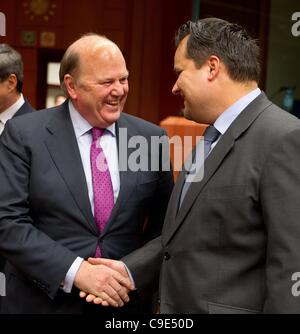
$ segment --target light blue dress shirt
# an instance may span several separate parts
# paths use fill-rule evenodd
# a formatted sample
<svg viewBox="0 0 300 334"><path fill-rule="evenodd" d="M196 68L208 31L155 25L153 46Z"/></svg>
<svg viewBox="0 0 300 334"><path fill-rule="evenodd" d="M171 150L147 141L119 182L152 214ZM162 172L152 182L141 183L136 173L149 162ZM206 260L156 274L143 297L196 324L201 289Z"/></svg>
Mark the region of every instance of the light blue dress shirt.
<svg viewBox="0 0 300 334"><path fill-rule="evenodd" d="M257 88L237 101L222 113L218 118L213 125L221 134L219 138L212 144L210 152L211 152L218 142L228 129L230 126L245 108L252 102L261 94L261 89Z"/></svg>

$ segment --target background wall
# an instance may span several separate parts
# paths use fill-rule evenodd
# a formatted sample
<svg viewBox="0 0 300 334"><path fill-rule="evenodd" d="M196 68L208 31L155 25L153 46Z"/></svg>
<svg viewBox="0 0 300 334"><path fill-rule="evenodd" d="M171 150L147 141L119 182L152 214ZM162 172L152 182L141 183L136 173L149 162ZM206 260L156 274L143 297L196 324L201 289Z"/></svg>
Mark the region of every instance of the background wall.
<svg viewBox="0 0 300 334"><path fill-rule="evenodd" d="M173 40L177 28L192 17L192 0L38 0L0 0L0 12L5 13L7 22L7 37L0 37L0 42L7 42L20 51L24 59L25 73L24 93L35 107L39 109L45 106L47 89L46 85L47 65L49 61L60 61L67 46L85 32L96 32L105 35L118 43L125 56L130 74L130 92L126 108L127 112L156 123L170 115L178 115L182 106L181 98L172 96L171 90L176 79L173 70L174 45ZM290 12L295 10L297 0L253 0L245 4L244 0L229 0L225 2L216 0L200 0L200 17L216 16L245 25L253 36L259 39L262 52L262 72L260 86L271 94L282 85L293 84L299 75L300 67L295 65L299 56L299 39L292 37L291 30ZM271 16L270 35L269 41L269 20ZM42 3L40 7L35 7L36 3Z"/></svg>
<svg viewBox="0 0 300 334"><path fill-rule="evenodd" d="M294 12L300 12L300 4L299 0L272 0L270 15L269 53L268 62L267 85L267 94L271 97L278 93L273 99L277 104L281 104L284 92L279 93L280 87L296 87L295 94L295 99L300 99L300 68L299 64L300 54L300 37L293 36L291 29L294 23L291 19Z"/></svg>

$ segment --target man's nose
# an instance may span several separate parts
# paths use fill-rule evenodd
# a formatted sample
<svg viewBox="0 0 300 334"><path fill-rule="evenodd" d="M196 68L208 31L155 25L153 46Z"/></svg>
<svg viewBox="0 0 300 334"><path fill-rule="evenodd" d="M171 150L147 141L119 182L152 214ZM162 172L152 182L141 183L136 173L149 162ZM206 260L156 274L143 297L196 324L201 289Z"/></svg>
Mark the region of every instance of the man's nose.
<svg viewBox="0 0 300 334"><path fill-rule="evenodd" d="M180 93L180 89L177 83L177 80L172 89L172 93L175 95L181 94Z"/></svg>
<svg viewBox="0 0 300 334"><path fill-rule="evenodd" d="M119 95L124 95L128 89L128 85L122 84L122 83L118 81L114 83L113 88L111 93L114 95L121 96Z"/></svg>

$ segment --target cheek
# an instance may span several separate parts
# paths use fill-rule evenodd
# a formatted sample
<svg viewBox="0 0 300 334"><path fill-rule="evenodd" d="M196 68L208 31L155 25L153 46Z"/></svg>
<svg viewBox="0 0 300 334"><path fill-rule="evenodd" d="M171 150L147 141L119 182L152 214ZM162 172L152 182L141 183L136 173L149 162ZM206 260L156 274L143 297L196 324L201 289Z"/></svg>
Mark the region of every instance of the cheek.
<svg viewBox="0 0 300 334"><path fill-rule="evenodd" d="M123 99L122 99L124 103L126 102L128 95L129 90L125 91L124 94Z"/></svg>
<svg viewBox="0 0 300 334"><path fill-rule="evenodd" d="M127 100L126 99L129 92L129 86L127 85L126 84L123 88L123 99Z"/></svg>
<svg viewBox="0 0 300 334"><path fill-rule="evenodd" d="M189 79L190 78L185 77L183 78L178 80L178 84L177 82L179 88L183 93L185 97L191 97L193 93L192 93L195 87L196 83Z"/></svg>
<svg viewBox="0 0 300 334"><path fill-rule="evenodd" d="M8 91L6 87L5 86L1 86L3 87L0 87L0 93L1 97L0 98L3 100L7 97Z"/></svg>

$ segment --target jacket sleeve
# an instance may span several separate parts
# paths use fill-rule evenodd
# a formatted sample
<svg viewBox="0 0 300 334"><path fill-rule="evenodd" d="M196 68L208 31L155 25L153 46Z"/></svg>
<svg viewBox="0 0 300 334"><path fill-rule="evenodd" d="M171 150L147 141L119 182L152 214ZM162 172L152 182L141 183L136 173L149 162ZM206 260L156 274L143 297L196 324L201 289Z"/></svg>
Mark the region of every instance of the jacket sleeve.
<svg viewBox="0 0 300 334"><path fill-rule="evenodd" d="M298 282L293 281L294 274L300 271L300 207L299 203L300 185L300 130L296 130L284 136L274 144L264 168L260 186L261 202L266 231L267 240L266 255L266 292L264 310L265 313L299 313L300 309L300 299L295 294L295 284Z"/></svg>
<svg viewBox="0 0 300 334"><path fill-rule="evenodd" d="M168 160L169 154L166 149L169 145L166 132L162 130L161 137L165 139L160 147L160 176L158 182L156 191L153 197L153 201L149 211L150 213L145 228L146 241L150 241L145 245L122 259L129 269L133 277L140 296L147 296L156 291L157 291L158 287L160 270L162 262L162 256L161 233L168 205L174 184L173 177L173 173L169 159Z"/></svg>
<svg viewBox="0 0 300 334"><path fill-rule="evenodd" d="M35 227L35 222L30 214L30 194L31 156L30 148L23 141L20 132L14 122L8 122L5 130L0 139L0 182L1 186L0 195L0 254L4 256L9 262L46 293L50 298L54 298L66 274L77 256L73 253L58 243L51 239L45 234Z"/></svg>
<svg viewBox="0 0 300 334"><path fill-rule="evenodd" d="M147 242L160 235L162 230L166 212L171 194L174 186L173 172L171 164L169 158L169 151L165 148L169 148L169 144L167 135L165 131L162 131L162 134L160 138L164 138L163 139L160 146L159 160L159 176L155 193L149 210L149 214L148 219L145 226L145 241Z"/></svg>
<svg viewBox="0 0 300 334"><path fill-rule="evenodd" d="M162 252L161 237L159 236L146 244L143 247L136 250L123 258L122 260L130 271L140 296L150 296L154 292L158 290L159 278L160 270L162 262Z"/></svg>

